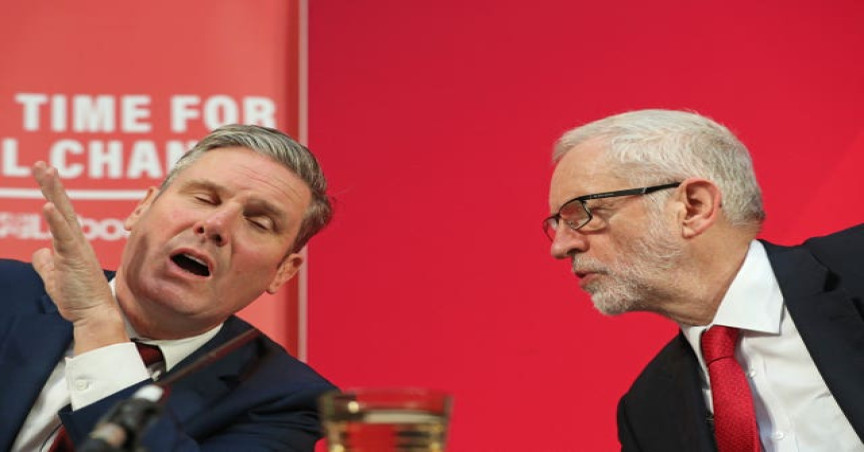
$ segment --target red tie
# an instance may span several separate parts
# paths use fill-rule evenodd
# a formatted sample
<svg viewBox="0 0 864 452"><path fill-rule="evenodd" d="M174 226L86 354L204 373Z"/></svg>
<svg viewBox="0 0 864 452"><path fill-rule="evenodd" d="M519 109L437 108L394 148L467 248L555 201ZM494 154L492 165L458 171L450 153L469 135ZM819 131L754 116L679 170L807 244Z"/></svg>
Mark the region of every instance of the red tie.
<svg viewBox="0 0 864 452"><path fill-rule="evenodd" d="M754 412L752 396L745 374L734 356L735 348L739 334L739 329L717 325L705 331L701 340L703 354L709 373L714 411L715 435L719 452L761 452L758 430Z"/></svg>
<svg viewBox="0 0 864 452"><path fill-rule="evenodd" d="M164 357L160 348L156 345L146 344L136 341L134 341L140 355L146 367L149 367L154 364L164 361Z"/></svg>
<svg viewBox="0 0 864 452"><path fill-rule="evenodd" d="M143 343L133 340L140 355L146 367L150 367L152 365L164 361L164 357L161 350L158 346ZM48 452L74 452L74 445L62 424Z"/></svg>

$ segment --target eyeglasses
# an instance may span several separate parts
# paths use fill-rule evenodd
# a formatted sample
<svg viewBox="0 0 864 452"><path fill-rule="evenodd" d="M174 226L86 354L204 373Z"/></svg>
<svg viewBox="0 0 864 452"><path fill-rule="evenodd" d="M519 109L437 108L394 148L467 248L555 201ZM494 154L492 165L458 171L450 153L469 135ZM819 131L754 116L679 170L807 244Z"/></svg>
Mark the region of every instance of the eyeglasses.
<svg viewBox="0 0 864 452"><path fill-rule="evenodd" d="M543 228L545 233L550 240L554 241L559 225L562 220L571 230L576 231L584 227L592 220L593 216L585 201L590 200L617 197L649 194L656 191L678 187L682 182L676 182L659 185L593 194L585 195L569 200L562 205L557 213L547 218L543 222Z"/></svg>

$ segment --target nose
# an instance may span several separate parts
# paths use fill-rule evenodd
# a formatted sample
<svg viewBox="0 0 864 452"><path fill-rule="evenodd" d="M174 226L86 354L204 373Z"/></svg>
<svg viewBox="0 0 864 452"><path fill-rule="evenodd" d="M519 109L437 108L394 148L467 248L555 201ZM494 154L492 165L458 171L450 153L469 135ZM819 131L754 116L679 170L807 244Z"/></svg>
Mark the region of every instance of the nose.
<svg viewBox="0 0 864 452"><path fill-rule="evenodd" d="M586 236L579 231L574 231L562 222L560 222L551 245L550 250L552 256L557 259L566 259L577 253L585 252L588 248L588 241Z"/></svg>
<svg viewBox="0 0 864 452"><path fill-rule="evenodd" d="M218 246L222 246L228 243L231 238L231 231L235 215L229 208L223 208L212 211L193 226L194 233L200 236L206 240L214 242Z"/></svg>

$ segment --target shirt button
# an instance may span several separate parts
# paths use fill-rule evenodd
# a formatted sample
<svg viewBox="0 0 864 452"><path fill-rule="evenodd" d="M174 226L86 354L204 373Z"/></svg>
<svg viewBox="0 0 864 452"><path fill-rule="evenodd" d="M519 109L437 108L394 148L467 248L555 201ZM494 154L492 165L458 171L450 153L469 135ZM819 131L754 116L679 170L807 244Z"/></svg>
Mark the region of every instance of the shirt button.
<svg viewBox="0 0 864 452"><path fill-rule="evenodd" d="M84 391L88 389L90 385L89 381L85 380L76 380L74 386L76 391Z"/></svg>
<svg viewBox="0 0 864 452"><path fill-rule="evenodd" d="M772 439L777 440L782 440L786 436L784 432L780 431L776 431L778 432L774 432L772 436Z"/></svg>
<svg viewBox="0 0 864 452"><path fill-rule="evenodd" d="M755 369L750 369L747 374L749 378L753 378L756 376L757 372Z"/></svg>

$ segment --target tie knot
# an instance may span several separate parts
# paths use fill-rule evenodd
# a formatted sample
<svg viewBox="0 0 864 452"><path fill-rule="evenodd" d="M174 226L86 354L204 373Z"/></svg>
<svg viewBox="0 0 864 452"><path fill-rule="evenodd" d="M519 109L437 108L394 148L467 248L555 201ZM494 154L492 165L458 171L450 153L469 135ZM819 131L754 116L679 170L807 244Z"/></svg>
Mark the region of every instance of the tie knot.
<svg viewBox="0 0 864 452"><path fill-rule="evenodd" d="M701 339L701 344L703 355L707 365L714 361L724 358L734 358L735 347L739 336L739 329L719 325L715 325L704 332Z"/></svg>
<svg viewBox="0 0 864 452"><path fill-rule="evenodd" d="M134 342L144 363L147 367L164 361L164 357L159 347L151 344L145 344L134 340Z"/></svg>

